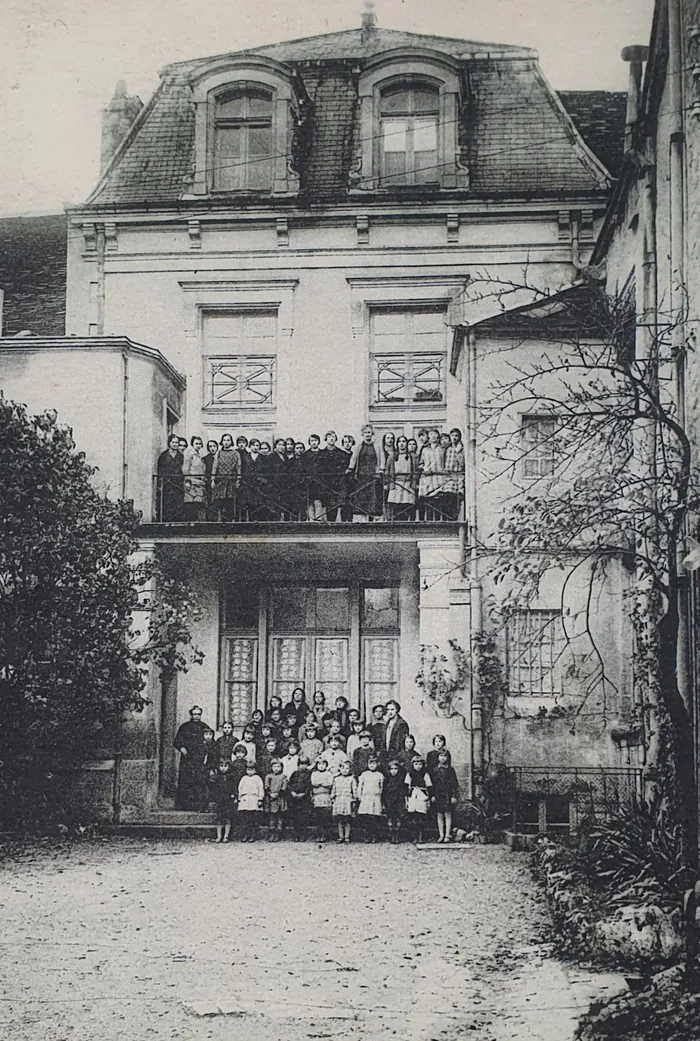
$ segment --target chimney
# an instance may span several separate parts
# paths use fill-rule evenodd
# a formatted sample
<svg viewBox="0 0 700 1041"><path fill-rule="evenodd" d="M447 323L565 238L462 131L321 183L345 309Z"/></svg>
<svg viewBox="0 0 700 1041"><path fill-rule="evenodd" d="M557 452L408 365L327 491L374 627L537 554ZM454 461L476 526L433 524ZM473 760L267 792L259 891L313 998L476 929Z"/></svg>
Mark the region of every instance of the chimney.
<svg viewBox="0 0 700 1041"><path fill-rule="evenodd" d="M639 116L643 65L648 56L648 46L634 45L623 48L621 55L623 61L629 64L630 68L627 101L625 133L625 152L632 150L634 146L634 132Z"/></svg>
<svg viewBox="0 0 700 1041"><path fill-rule="evenodd" d="M363 45L367 44L372 37L372 34L376 31L377 23L373 0L364 0L361 23L362 27L361 39Z"/></svg>
<svg viewBox="0 0 700 1041"><path fill-rule="evenodd" d="M138 96L128 95L125 80L119 80L116 85L113 97L102 110L101 157L100 172L103 172L137 116L143 108L143 104Z"/></svg>

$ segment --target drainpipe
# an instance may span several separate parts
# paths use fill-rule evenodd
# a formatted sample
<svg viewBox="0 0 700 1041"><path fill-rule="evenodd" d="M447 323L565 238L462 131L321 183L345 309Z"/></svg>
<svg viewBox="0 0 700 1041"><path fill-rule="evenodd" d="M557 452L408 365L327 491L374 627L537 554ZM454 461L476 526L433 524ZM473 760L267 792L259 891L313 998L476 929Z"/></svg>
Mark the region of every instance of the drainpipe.
<svg viewBox="0 0 700 1041"><path fill-rule="evenodd" d="M681 425L685 424L685 344L683 315L685 307L685 256L684 195L684 124L682 78L681 0L668 0L669 54L667 72L670 124L669 149L669 165L671 228L670 255L672 334L675 362L675 378L678 415Z"/></svg>
<svg viewBox="0 0 700 1041"><path fill-rule="evenodd" d="M96 265L97 283L96 306L96 334L99 336L104 335L105 313L105 260L106 238L104 225L98 225L96 229Z"/></svg>
<svg viewBox="0 0 700 1041"><path fill-rule="evenodd" d="M479 651L474 636L482 632L482 588L479 576L479 565L477 543L477 428L478 421L477 404L477 355L476 338L473 332L467 331L467 386L468 390L467 411L467 440L469 456L466 470L469 477L468 486L465 490L466 527L469 533L470 545L469 577L470 583L470 632L469 636L471 733L471 787L470 798L474 798L474 777L481 777L483 766L483 741L481 696L478 683Z"/></svg>
<svg viewBox="0 0 700 1041"><path fill-rule="evenodd" d="M121 495L123 499L127 499L128 489L128 409L129 387L129 357L126 349L122 354L123 363L122 414L121 450L122 458Z"/></svg>
<svg viewBox="0 0 700 1041"><path fill-rule="evenodd" d="M673 323L671 338L673 350L676 403L679 424L684 427L686 422L686 403L685 314L686 310L684 185L685 143L683 102L682 9L681 0L668 0L668 20L669 52L667 72L670 124L669 147L670 213L671 236L670 240L671 318ZM679 602L678 673L679 691L690 712L694 714L690 675L689 650L689 598L688 581L679 562ZM685 556L684 546L679 546L679 558Z"/></svg>

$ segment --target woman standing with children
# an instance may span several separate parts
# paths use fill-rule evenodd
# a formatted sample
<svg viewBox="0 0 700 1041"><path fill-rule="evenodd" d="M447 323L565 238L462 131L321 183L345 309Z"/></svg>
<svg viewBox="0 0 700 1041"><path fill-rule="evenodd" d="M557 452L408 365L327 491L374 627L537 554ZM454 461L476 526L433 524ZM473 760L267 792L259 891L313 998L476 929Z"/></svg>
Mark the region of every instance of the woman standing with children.
<svg viewBox="0 0 700 1041"><path fill-rule="evenodd" d="M325 697L318 691L309 707L302 688L297 688L285 708L277 697L265 713L256 709L238 738L230 721L223 722L219 738L214 742L214 732L201 721L201 708L193 707L191 720L181 727L175 743L181 753L180 791L192 797L208 775L208 784L197 805L205 810L213 801L217 815L217 842L228 842L232 836L254 842L264 824L269 842L280 840L286 829L297 840L313 837L323 842L337 828L337 843L349 844L355 819L365 842L376 843L387 836L392 844L398 843L405 823L418 843L435 828L438 844L452 841L453 815L459 796L458 782L444 734L436 734L425 758L420 752L396 701L374 707L369 724L339 696L333 710L326 711Z"/></svg>

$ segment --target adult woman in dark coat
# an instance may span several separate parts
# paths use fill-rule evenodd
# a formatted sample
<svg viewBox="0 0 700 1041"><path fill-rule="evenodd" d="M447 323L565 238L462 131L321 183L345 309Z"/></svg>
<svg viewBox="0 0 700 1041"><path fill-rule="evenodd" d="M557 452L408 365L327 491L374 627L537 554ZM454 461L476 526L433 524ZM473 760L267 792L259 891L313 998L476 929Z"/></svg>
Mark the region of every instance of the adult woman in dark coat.
<svg viewBox="0 0 700 1041"><path fill-rule="evenodd" d="M175 737L174 746L180 753L179 775L175 803L176 809L187 810L199 810L206 809L208 797L208 758L213 750L212 743L207 744L205 733L209 733L213 739L214 731L202 721L202 708L194 705L190 711L190 720L180 726Z"/></svg>
<svg viewBox="0 0 700 1041"><path fill-rule="evenodd" d="M394 759L400 760L405 747L405 739L410 733L409 725L400 714L401 706L396 700L389 700L385 706L384 733L383 746L381 750L381 754L385 762Z"/></svg>
<svg viewBox="0 0 700 1041"><path fill-rule="evenodd" d="M285 721L293 712L297 720L295 729L298 730L306 721L307 716L312 710L306 700L305 692L302 687L298 687L293 690L291 699L284 707L283 714Z"/></svg>
<svg viewBox="0 0 700 1041"><path fill-rule="evenodd" d="M168 438L168 448L159 455L157 465L158 495L158 515L160 520L164 522L180 520L182 515L184 500L183 456L179 449L180 439L175 433Z"/></svg>

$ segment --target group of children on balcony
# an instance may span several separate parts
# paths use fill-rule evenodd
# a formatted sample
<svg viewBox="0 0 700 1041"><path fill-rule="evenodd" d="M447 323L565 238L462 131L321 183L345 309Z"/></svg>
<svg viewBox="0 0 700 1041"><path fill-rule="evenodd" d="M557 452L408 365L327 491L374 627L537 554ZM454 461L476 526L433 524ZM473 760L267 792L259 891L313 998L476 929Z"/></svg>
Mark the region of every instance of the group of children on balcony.
<svg viewBox="0 0 700 1041"><path fill-rule="evenodd" d="M335 708L326 712L324 695L318 691L309 707L300 687L284 709L280 698L272 697L266 714L256 711L237 739L230 722L223 723L221 736L215 741L213 731L203 735L205 745L202 766L209 773L210 795L217 810L217 842L228 842L233 824L242 841L256 841L259 825L266 819L269 840L277 841L287 829L296 842L305 838L311 826L322 842L336 832L338 843L350 843L354 822L358 823L365 841L375 843L385 835L395 844L405 823L416 841L422 841L431 815L435 820L438 842L452 841L452 811L458 796L458 784L444 736L435 734L432 750L422 757L395 700L373 708L372 721L366 724L342 696L336 699Z"/></svg>
<svg viewBox="0 0 700 1041"><path fill-rule="evenodd" d="M310 434L307 445L292 438L276 438L273 445L254 437L223 435L219 442L194 436L190 441L172 434L167 449L159 456L157 477L158 521L237 521L458 520L464 493L465 456L461 432L456 428L445 434L432 427L420 430L415 440L387 431L377 445L372 424L364 424L359 444L349 433L343 436L339 448L335 431L327 431L323 449L318 435Z"/></svg>

